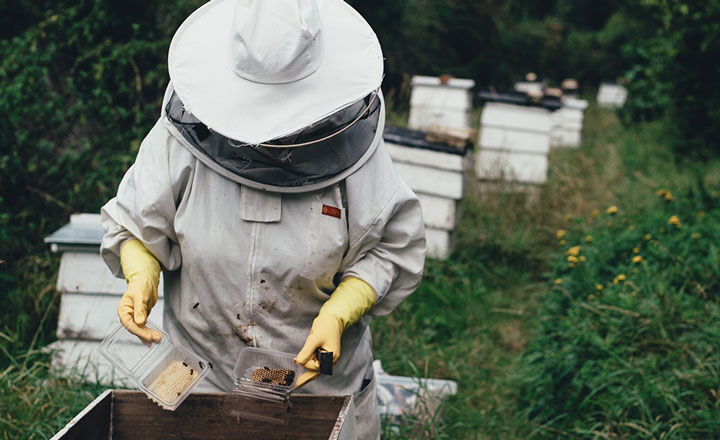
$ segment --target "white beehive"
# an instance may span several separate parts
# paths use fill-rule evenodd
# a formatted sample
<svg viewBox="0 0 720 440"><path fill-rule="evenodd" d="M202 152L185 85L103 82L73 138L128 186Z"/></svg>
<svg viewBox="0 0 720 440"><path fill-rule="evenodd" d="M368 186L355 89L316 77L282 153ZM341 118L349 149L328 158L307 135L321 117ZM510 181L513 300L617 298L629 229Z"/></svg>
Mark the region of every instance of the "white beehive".
<svg viewBox="0 0 720 440"><path fill-rule="evenodd" d="M600 107L609 108L618 108L623 106L627 97L627 90L621 85L610 83L602 83L598 89L597 102Z"/></svg>
<svg viewBox="0 0 720 440"><path fill-rule="evenodd" d="M57 282L57 289L61 294L60 307L56 335L58 340L50 345L50 349L54 351L53 366L61 372L71 375L79 374L107 385L112 383L130 385L124 381L124 375L114 370L112 366L97 350L101 342L119 322L117 315L117 306L127 285L124 280L114 277L105 264L99 253L100 242L104 233L100 223L100 214L73 214L69 223L45 239L53 251L62 253ZM151 320L162 326L163 303L161 278L159 290L159 298L151 313Z"/></svg>
<svg viewBox="0 0 720 440"><path fill-rule="evenodd" d="M475 159L475 172L479 179L492 181L496 180L535 184L543 184L546 180L550 144L551 112L546 108L497 102L487 102L483 109L478 144L478 152Z"/></svg>
<svg viewBox="0 0 720 440"><path fill-rule="evenodd" d="M470 128L471 124L472 97L470 91L474 84L474 80L451 78L444 81L437 77L414 76L411 83L412 87L410 102L410 111L408 125L411 129L426 130L435 125L456 128Z"/></svg>
<svg viewBox="0 0 720 440"><path fill-rule="evenodd" d="M455 229L461 214L461 201L466 189L466 180L471 161L469 145L462 149L426 142L424 132L394 127L387 127L384 137L386 146L391 156L397 172L417 195L422 207L427 239L427 256L444 260L452 252L455 242Z"/></svg>
<svg viewBox="0 0 720 440"><path fill-rule="evenodd" d="M529 95L534 96L542 96L544 86L542 82L536 81L519 81L514 84L514 89L519 92L523 92Z"/></svg>
<svg viewBox="0 0 720 440"><path fill-rule="evenodd" d="M551 118L552 122L551 135L551 147L558 148L576 148L580 146L582 139L582 132L585 110L588 106L588 102L584 100L567 97L563 97L561 101L563 105L560 109L553 112Z"/></svg>

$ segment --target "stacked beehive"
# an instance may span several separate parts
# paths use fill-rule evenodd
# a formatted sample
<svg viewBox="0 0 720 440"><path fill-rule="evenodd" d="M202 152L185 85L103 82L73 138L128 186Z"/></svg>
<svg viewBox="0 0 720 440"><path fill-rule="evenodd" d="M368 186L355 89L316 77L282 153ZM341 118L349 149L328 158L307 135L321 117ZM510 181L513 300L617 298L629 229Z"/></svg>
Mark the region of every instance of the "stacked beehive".
<svg viewBox="0 0 720 440"><path fill-rule="evenodd" d="M551 147L562 148L576 148L580 146L582 139L582 133L584 117L584 112L588 105L588 101L569 97L564 97L561 99L562 107L552 113L551 120L552 124L550 142Z"/></svg>
<svg viewBox="0 0 720 440"><path fill-rule="evenodd" d="M548 168L548 155L550 148L551 110L559 106L552 101L533 102L524 95L514 94L497 94L483 91L480 96L486 103L483 108L475 165L476 176L483 181L494 182L515 182L523 184L541 184L545 182Z"/></svg>
<svg viewBox="0 0 720 440"><path fill-rule="evenodd" d="M124 376L114 371L111 364L96 351L101 342L119 322L116 310L121 297L126 287L126 282L113 276L99 254L99 246L104 232L100 224L100 214L76 214L71 216L69 223L45 239L52 251L62 253L57 282L57 289L61 294L60 308L56 333L58 340L49 347L54 351L53 364L56 369L71 375L82 375L105 384L113 383L122 385ZM162 326L162 316L163 304L161 279L158 302L152 311L151 320Z"/></svg>
<svg viewBox="0 0 720 440"><path fill-rule="evenodd" d="M426 130L433 126L437 126L457 128L471 128L472 97L469 90L474 86L474 80L453 78L446 76L438 77L414 76L411 81L412 87L408 125L410 129Z"/></svg>
<svg viewBox="0 0 720 440"><path fill-rule="evenodd" d="M602 83L598 89L597 102L600 107L609 108L618 108L623 106L627 98L627 90L623 86L613 83Z"/></svg>
<svg viewBox="0 0 720 440"><path fill-rule="evenodd" d="M459 148L428 142L424 131L387 127L384 134L385 143L393 160L397 172L416 193L420 201L422 207L427 239L427 255L433 258L446 259L453 250L455 241L455 229L461 214L461 202L466 186L465 180L471 163L470 155L471 143L466 144L464 148Z"/></svg>
<svg viewBox="0 0 720 440"><path fill-rule="evenodd" d="M422 206L428 242L428 257L446 259L454 248L455 228L460 217L460 202L465 191L465 179L470 166L471 141L458 148L443 145L434 141L426 141L426 131L447 128L464 130L471 128L472 97L470 91L474 84L474 80L453 78L444 75L440 77L413 76L408 126L411 130L388 127L385 133L385 140L398 173L417 194Z"/></svg>

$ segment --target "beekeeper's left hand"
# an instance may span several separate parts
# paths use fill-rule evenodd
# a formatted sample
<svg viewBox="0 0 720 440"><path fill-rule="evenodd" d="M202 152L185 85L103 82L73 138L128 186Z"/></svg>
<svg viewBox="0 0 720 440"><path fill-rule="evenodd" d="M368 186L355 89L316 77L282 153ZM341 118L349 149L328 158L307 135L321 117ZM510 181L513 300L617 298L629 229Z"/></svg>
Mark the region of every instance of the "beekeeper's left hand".
<svg viewBox="0 0 720 440"><path fill-rule="evenodd" d="M353 277L348 277L341 282L322 307L314 320L309 334L304 345L296 357L295 362L305 367L306 371L298 380L296 389L319 377L320 364L314 353L319 349L333 353L333 365L339 359L341 347L341 337L344 330L356 322L375 305L376 296L373 288L363 280Z"/></svg>

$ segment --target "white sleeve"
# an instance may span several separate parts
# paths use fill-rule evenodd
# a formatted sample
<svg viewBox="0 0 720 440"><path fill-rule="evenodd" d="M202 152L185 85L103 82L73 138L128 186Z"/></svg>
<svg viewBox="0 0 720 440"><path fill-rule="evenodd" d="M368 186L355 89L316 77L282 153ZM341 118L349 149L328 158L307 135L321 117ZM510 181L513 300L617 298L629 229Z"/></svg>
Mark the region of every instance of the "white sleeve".
<svg viewBox="0 0 720 440"><path fill-rule="evenodd" d="M347 179L347 183L350 238L350 248L344 260L343 277L353 276L362 279L374 288L377 296L375 306L369 313L373 315L384 315L389 313L417 288L421 280L425 260L426 240L421 208L418 199L404 181L398 177L386 150L382 143L371 159L357 172Z"/></svg>
<svg viewBox="0 0 720 440"><path fill-rule="evenodd" d="M103 206L101 210L102 225L106 232L101 243L101 255L113 274L119 277L123 276L119 258L121 245L128 239L137 238L151 251L165 269L175 270L180 267L182 260L174 225L174 219L177 206L192 179L194 164L194 159L170 134L159 120L142 142L134 164L128 169L119 186L117 195Z"/></svg>

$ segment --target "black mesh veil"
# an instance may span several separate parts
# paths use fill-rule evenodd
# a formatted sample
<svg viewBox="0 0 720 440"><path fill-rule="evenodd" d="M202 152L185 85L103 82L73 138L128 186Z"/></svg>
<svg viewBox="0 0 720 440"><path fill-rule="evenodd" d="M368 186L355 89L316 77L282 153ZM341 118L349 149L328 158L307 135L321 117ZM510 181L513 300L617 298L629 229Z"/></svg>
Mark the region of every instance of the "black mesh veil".
<svg viewBox="0 0 720 440"><path fill-rule="evenodd" d="M228 138L213 131L187 111L177 95L173 92L165 107L165 112L169 121L195 150L231 173L254 182L280 187L300 187L317 183L332 178L355 164L370 147L377 132L381 103L375 92L324 119L290 135L270 141L261 145L249 145ZM308 145L296 147L281 146L313 142Z"/></svg>

